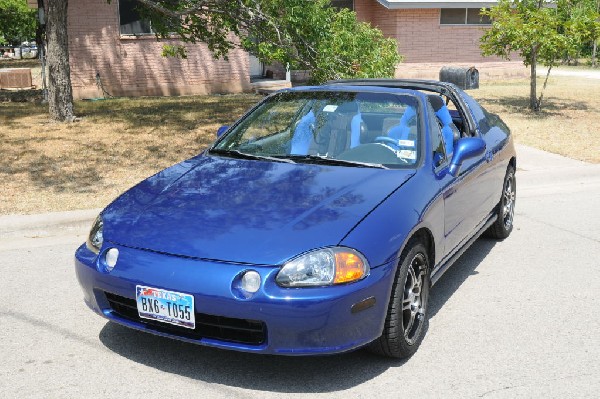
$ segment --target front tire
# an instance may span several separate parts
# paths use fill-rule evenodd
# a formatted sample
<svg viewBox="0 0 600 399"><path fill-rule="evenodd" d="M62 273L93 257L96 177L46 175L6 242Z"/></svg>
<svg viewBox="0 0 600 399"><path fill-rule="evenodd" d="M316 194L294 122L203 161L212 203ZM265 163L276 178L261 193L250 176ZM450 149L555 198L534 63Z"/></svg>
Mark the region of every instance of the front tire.
<svg viewBox="0 0 600 399"><path fill-rule="evenodd" d="M412 239L407 245L407 249L403 252L392 289L391 296L384 328L381 336L369 345L369 349L373 352L387 357L400 358L408 357L416 352L426 332L428 323L428 301L430 285L429 274L429 261L427 248L420 242Z"/></svg>
<svg viewBox="0 0 600 399"><path fill-rule="evenodd" d="M507 169L506 175L503 183L502 196L498 205L497 206L497 219L495 223L491 225L487 231L487 235L493 238L500 239L506 238L511 234L513 227L514 214L516 198L516 184L515 171L513 166L509 165Z"/></svg>

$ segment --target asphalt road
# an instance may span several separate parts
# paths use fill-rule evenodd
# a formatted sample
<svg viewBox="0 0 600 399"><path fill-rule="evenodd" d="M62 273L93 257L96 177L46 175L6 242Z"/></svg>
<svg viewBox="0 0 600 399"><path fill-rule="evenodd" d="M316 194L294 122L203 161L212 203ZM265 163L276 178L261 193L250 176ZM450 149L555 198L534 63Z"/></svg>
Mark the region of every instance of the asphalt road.
<svg viewBox="0 0 600 399"><path fill-rule="evenodd" d="M399 398L409 397L506 398L598 398L600 382L600 165L590 165L520 146L518 164L517 211L513 235L502 242L479 239L432 290L430 328L420 350L406 362L383 359L363 351L318 358L291 358L255 355L210 349L153 336L106 322L86 308L72 268L73 251L84 238L94 211L74 214L45 215L29 217L0 217L0 398L127 398L131 397L272 398L288 397Z"/></svg>

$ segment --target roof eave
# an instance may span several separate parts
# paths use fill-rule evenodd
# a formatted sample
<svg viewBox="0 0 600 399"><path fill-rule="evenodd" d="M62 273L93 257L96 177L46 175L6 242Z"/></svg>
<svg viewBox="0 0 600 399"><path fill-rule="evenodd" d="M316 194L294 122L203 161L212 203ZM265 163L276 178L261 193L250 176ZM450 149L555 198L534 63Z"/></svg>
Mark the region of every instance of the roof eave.
<svg viewBox="0 0 600 399"><path fill-rule="evenodd" d="M499 1L423 1L419 2L407 1L381 0L377 0L380 4L389 9L428 9L451 8L488 8L497 5Z"/></svg>

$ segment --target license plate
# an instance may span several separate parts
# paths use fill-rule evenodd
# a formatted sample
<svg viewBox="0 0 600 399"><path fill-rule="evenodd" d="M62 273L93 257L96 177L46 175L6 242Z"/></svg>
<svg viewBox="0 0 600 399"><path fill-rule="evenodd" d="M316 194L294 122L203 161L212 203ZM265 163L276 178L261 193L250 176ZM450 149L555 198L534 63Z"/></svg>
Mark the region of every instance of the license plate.
<svg viewBox="0 0 600 399"><path fill-rule="evenodd" d="M136 285L136 298L138 313L141 318L149 319L187 328L195 329L194 298L192 295L150 287Z"/></svg>

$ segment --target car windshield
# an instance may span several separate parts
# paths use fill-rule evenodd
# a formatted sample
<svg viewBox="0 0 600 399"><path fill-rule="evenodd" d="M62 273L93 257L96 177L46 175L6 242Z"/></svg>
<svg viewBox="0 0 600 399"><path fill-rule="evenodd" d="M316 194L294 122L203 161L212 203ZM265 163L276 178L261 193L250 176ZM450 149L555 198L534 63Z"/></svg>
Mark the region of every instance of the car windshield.
<svg viewBox="0 0 600 399"><path fill-rule="evenodd" d="M292 91L275 94L261 104L232 129L210 150L211 154L251 159L260 159L272 161L303 163L323 163L350 166L391 168L414 167L419 158L420 116L419 104L416 97L408 94L337 91Z"/></svg>

